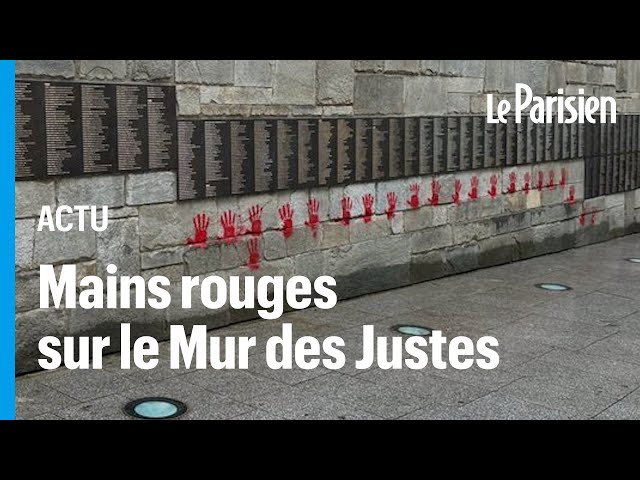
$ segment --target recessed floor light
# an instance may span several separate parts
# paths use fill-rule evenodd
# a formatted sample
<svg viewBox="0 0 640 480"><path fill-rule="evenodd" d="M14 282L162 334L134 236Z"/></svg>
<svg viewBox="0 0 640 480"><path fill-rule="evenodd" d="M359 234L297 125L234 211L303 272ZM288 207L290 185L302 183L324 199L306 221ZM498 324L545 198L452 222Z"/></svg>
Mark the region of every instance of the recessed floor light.
<svg viewBox="0 0 640 480"><path fill-rule="evenodd" d="M549 291L558 292L572 290L572 288L566 285L558 283L540 283L535 286L541 289Z"/></svg>
<svg viewBox="0 0 640 480"><path fill-rule="evenodd" d="M167 419L179 417L185 413L187 409L186 405L182 402L172 399L161 397L148 397L131 401L124 407L125 413L135 418L148 419Z"/></svg>
<svg viewBox="0 0 640 480"><path fill-rule="evenodd" d="M633 257L631 258L627 258L627 261L634 263L639 263L640 265L640 258L637 258Z"/></svg>
<svg viewBox="0 0 640 480"><path fill-rule="evenodd" d="M396 331L404 335L413 336L429 336L433 333L431 328L413 325L399 325L394 327L393 327Z"/></svg>

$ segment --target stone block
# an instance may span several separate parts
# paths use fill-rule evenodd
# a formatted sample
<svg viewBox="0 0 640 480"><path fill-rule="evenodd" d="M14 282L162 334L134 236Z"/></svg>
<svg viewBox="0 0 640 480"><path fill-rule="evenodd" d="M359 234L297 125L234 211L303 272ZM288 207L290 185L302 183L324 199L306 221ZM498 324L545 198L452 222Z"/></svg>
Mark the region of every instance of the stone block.
<svg viewBox="0 0 640 480"><path fill-rule="evenodd" d="M608 222L610 232L612 236L618 236L624 234L625 224L625 216L624 205L619 205L614 207L606 209L606 214Z"/></svg>
<svg viewBox="0 0 640 480"><path fill-rule="evenodd" d="M452 272L457 274L467 272L478 268L478 260L480 256L480 249L477 243L474 242L467 245L450 248L443 251L443 255Z"/></svg>
<svg viewBox="0 0 640 480"><path fill-rule="evenodd" d="M126 205L146 205L156 203L174 202L177 198L176 176L175 172L148 172L150 173L128 174L126 181Z"/></svg>
<svg viewBox="0 0 640 480"><path fill-rule="evenodd" d="M102 232L96 232L97 246L98 270L98 275L106 275L106 266L113 263L118 268L117 275L138 275L140 272L140 239L138 229L138 220L134 218L110 221L107 229Z"/></svg>
<svg viewBox="0 0 640 480"><path fill-rule="evenodd" d="M325 275L328 251L318 251L316 252L303 253L294 257L295 267L294 273L297 275L303 275L313 281L316 278Z"/></svg>
<svg viewBox="0 0 640 480"><path fill-rule="evenodd" d="M605 209L610 209L616 207L623 206L625 203L625 192L620 193L612 194L604 196L605 202Z"/></svg>
<svg viewBox="0 0 640 480"><path fill-rule="evenodd" d="M579 84L583 84L587 82L587 74L586 65L581 63L569 62L565 62L566 74L566 79L568 83Z"/></svg>
<svg viewBox="0 0 640 480"><path fill-rule="evenodd" d="M615 86L616 84L616 68L604 67L603 70L602 79L602 83L606 85L610 85Z"/></svg>
<svg viewBox="0 0 640 480"><path fill-rule="evenodd" d="M328 188L320 187L322 188L314 188L309 191L309 199L316 199L318 202L318 217L320 222L326 222L329 218L330 200ZM306 213L308 218L308 208Z"/></svg>
<svg viewBox="0 0 640 480"><path fill-rule="evenodd" d="M529 85L535 94L545 94L548 86L548 60L517 60L515 63L515 77L517 82Z"/></svg>
<svg viewBox="0 0 640 480"><path fill-rule="evenodd" d="M351 218L359 217L364 215L364 208L363 197L368 194L374 195L374 206L375 204L376 185L367 183L359 183L357 184L352 184L345 187L344 195L351 198L352 201Z"/></svg>
<svg viewBox="0 0 640 480"><path fill-rule="evenodd" d="M601 85L604 79L604 67L592 65L586 65L586 82L590 84Z"/></svg>
<svg viewBox="0 0 640 480"><path fill-rule="evenodd" d="M75 66L73 60L15 60L15 75L36 76L59 77L66 78L73 78L75 74Z"/></svg>
<svg viewBox="0 0 640 480"><path fill-rule="evenodd" d="M223 105L248 105L257 104L259 105L272 103L272 89L263 87L216 86L204 85L200 87L200 101L202 105L210 104Z"/></svg>
<svg viewBox="0 0 640 480"><path fill-rule="evenodd" d="M176 98L178 110L178 114L186 116L193 115L198 115L201 113L200 92L200 88L192 85L176 85Z"/></svg>
<svg viewBox="0 0 640 480"><path fill-rule="evenodd" d="M429 75L434 75L440 73L441 69L442 61L440 60L420 60L420 72Z"/></svg>
<svg viewBox="0 0 640 480"><path fill-rule="evenodd" d="M201 248L190 248L185 251L183 257L185 265L185 269L186 275L195 276L217 271L221 269L221 249L227 247L225 246L212 245L205 249Z"/></svg>
<svg viewBox="0 0 640 480"><path fill-rule="evenodd" d="M415 74L419 73L421 65L421 60L384 60L384 68L385 72L398 73L404 73Z"/></svg>
<svg viewBox="0 0 640 480"><path fill-rule="evenodd" d="M381 72L384 68L385 60L355 60L354 63L355 70L359 72Z"/></svg>
<svg viewBox="0 0 640 480"><path fill-rule="evenodd" d="M433 225L434 208L430 207L422 207L422 208L407 210L403 212L404 224L404 232L413 232L418 231L432 227Z"/></svg>
<svg viewBox="0 0 640 480"><path fill-rule="evenodd" d="M471 77L484 78L485 74L485 60L442 60L442 74L466 77Z"/></svg>
<svg viewBox="0 0 640 480"><path fill-rule="evenodd" d="M185 246L176 247L156 250L141 253L141 269L153 269L166 266L182 264L184 254L192 248Z"/></svg>
<svg viewBox="0 0 640 480"><path fill-rule="evenodd" d="M385 214L388 208L389 201L387 195L393 193L397 196L396 206L396 213L409 208L410 208L408 204L409 196L409 187L410 183L408 179L395 179L376 183L375 202L375 212L380 215Z"/></svg>
<svg viewBox="0 0 640 480"><path fill-rule="evenodd" d="M155 276L162 276L168 279L172 283L170 284L182 282L182 277L185 273L184 265L180 264L181 265L172 265L145 270L142 271L141 276L147 281Z"/></svg>
<svg viewBox="0 0 640 480"><path fill-rule="evenodd" d="M354 114L384 114L388 115L399 114L403 113L404 97L404 89L403 78L399 76L388 76L376 74L357 74L355 78L354 97ZM424 102L427 101L425 97Z"/></svg>
<svg viewBox="0 0 640 480"><path fill-rule="evenodd" d="M445 226L436 227L413 233L411 236L411 253L420 253L449 246L453 244L453 233L451 225L443 225Z"/></svg>
<svg viewBox="0 0 640 480"><path fill-rule="evenodd" d="M95 205L99 207L105 206L114 207L122 207L124 203L125 177L121 175L106 175L102 176L83 177L73 178L64 178L59 181L58 186L58 201L60 205Z"/></svg>
<svg viewBox="0 0 640 480"><path fill-rule="evenodd" d="M31 217L39 216L41 212L42 207L46 205L56 208L55 191L54 182L15 181L15 214L16 218Z"/></svg>
<svg viewBox="0 0 640 480"><path fill-rule="evenodd" d="M320 247L321 243L321 235L314 236L309 228L300 226L300 227L294 229L293 234L288 238L285 241L287 256L292 256L311 251Z"/></svg>
<svg viewBox="0 0 640 480"><path fill-rule="evenodd" d="M483 78L452 77L448 77L446 80L446 88L449 93L466 93L470 94L475 93L482 93L484 89L484 82Z"/></svg>
<svg viewBox="0 0 640 480"><path fill-rule="evenodd" d="M287 256L286 241L281 231L270 230L263 233L264 256L266 260L275 260Z"/></svg>
<svg viewBox="0 0 640 480"><path fill-rule="evenodd" d="M567 82L565 62L559 61L551 61L549 67L549 84L548 93L552 95L557 94L558 90L566 88Z"/></svg>
<svg viewBox="0 0 640 480"><path fill-rule="evenodd" d="M349 230L349 238L351 243L355 243L362 242L392 235L391 224L385 215L377 215L372 217L370 223L365 223L364 218L359 218L352 221Z"/></svg>
<svg viewBox="0 0 640 480"><path fill-rule="evenodd" d="M493 221L495 226L495 234L500 235L506 233L514 232L528 228L531 224L531 219L529 211L523 211L525 212L513 213L494 217L490 220Z"/></svg>
<svg viewBox="0 0 640 480"><path fill-rule="evenodd" d="M280 196L271 194L261 194L257 195L242 195L237 198L237 212L242 215L242 219L246 226L250 229L250 213L251 209L257 206L262 208L260 216L263 231L270 229L279 229L281 226L281 220L278 212ZM305 212L299 212L301 216Z"/></svg>
<svg viewBox="0 0 640 480"><path fill-rule="evenodd" d="M66 263L85 260L94 258L96 254L96 232L90 229L90 223L89 216L84 217L85 231L78 231L78 222L79 218L77 214L63 216L63 221L73 223L73 227L69 232L58 231L50 231L46 229L40 232L35 232L35 242L33 263L40 264Z"/></svg>
<svg viewBox="0 0 640 480"><path fill-rule="evenodd" d="M177 83L186 83L212 85L232 85L234 81L234 60L176 60L175 74Z"/></svg>
<svg viewBox="0 0 640 480"><path fill-rule="evenodd" d="M174 60L133 60L131 67L133 80L146 80L151 81L155 80L170 81L174 79Z"/></svg>
<svg viewBox="0 0 640 480"><path fill-rule="evenodd" d="M349 244L349 227L344 226L338 222L326 222L321 225L322 233L322 239L321 248L331 248Z"/></svg>
<svg viewBox="0 0 640 480"><path fill-rule="evenodd" d="M448 275L452 273L452 269L446 261L442 250L438 250L411 256L410 271L410 280L412 283L428 281Z"/></svg>
<svg viewBox="0 0 640 480"><path fill-rule="evenodd" d="M23 313L17 313L15 321L16 330L15 349L16 374L21 374L41 369L37 361L41 356L38 347L38 343L43 336L53 336L61 338L67 334L65 323L65 316L67 311L63 310L47 309L38 309Z"/></svg>
<svg viewBox="0 0 640 480"><path fill-rule="evenodd" d="M341 201L345 194L345 187L341 186L335 186L329 188L329 218L332 220L338 220L342 218L342 214Z"/></svg>
<svg viewBox="0 0 640 480"><path fill-rule="evenodd" d="M278 60L276 64L275 77L273 92L273 102L281 104L306 105L314 105L316 101L316 64L314 60Z"/></svg>
<svg viewBox="0 0 640 480"><path fill-rule="evenodd" d="M512 235L500 235L482 240L478 243L479 252L478 259L478 266L481 268L498 265L511 262L516 255L515 251L517 247L515 239Z"/></svg>
<svg viewBox="0 0 640 480"><path fill-rule="evenodd" d="M452 225L453 237L453 244L459 245L487 238L495 234L496 230L496 226L494 222L490 220L461 224Z"/></svg>
<svg viewBox="0 0 640 480"><path fill-rule="evenodd" d="M447 109L448 113L453 114L469 114L471 110L470 109L470 95L463 93L449 93L448 97Z"/></svg>
<svg viewBox="0 0 640 480"><path fill-rule="evenodd" d="M351 60L317 60L317 103L325 105L344 105L353 103L355 75L353 65Z"/></svg>
<svg viewBox="0 0 640 480"><path fill-rule="evenodd" d="M416 76L416 77L404 77L404 113L407 115L435 115L447 113L447 86L443 77L432 77ZM356 107L357 105L357 84L356 86ZM367 112L370 113L379 113L377 112ZM383 95L383 92L378 93Z"/></svg>
<svg viewBox="0 0 640 480"><path fill-rule="evenodd" d="M275 65L275 60L235 60L235 85L249 87L272 87Z"/></svg>
<svg viewBox="0 0 640 480"><path fill-rule="evenodd" d="M39 304L40 286L39 287L40 277L39 270L29 270L31 271L16 272L15 277L15 306L16 312L23 312L39 308Z"/></svg>
<svg viewBox="0 0 640 480"><path fill-rule="evenodd" d="M122 79L126 77L127 73L127 64L126 60L79 60L79 73L82 78L101 80L105 80Z"/></svg>

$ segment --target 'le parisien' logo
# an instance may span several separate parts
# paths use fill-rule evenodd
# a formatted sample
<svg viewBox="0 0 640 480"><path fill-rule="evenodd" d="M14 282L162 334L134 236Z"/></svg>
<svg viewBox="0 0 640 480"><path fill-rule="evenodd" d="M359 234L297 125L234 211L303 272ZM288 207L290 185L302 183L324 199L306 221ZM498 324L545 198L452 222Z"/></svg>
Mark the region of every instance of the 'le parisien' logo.
<svg viewBox="0 0 640 480"><path fill-rule="evenodd" d="M584 97L584 89L578 89L578 96L564 96L564 89L558 89L558 96L548 96L544 97L534 96L531 88L523 83L515 83L515 123L521 123L522 113L527 111L532 122L537 124L558 122L568 124L577 122L581 124L586 122L597 123L592 114L599 112L601 123L606 123L609 116L610 123L616 123L616 103L614 98L606 96L600 97L590 96ZM507 123L506 115L512 111L512 105L507 99L500 100L497 105L496 117L494 117L494 101L493 94L487 94L487 123Z"/></svg>

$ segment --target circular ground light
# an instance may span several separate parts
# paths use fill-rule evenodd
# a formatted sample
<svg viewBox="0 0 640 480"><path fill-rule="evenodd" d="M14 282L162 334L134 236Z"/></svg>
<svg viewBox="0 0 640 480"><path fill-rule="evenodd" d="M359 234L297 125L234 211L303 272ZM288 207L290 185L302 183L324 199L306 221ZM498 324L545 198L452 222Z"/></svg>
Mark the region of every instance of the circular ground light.
<svg viewBox="0 0 640 480"><path fill-rule="evenodd" d="M396 331L404 335L413 336L430 336L432 333L432 329L427 327L418 326L412 325L400 325L393 327Z"/></svg>
<svg viewBox="0 0 640 480"><path fill-rule="evenodd" d="M572 290L572 288L566 285L557 283L540 283L535 286L541 289L549 291L558 292Z"/></svg>
<svg viewBox="0 0 640 480"><path fill-rule="evenodd" d="M184 414L187 409L186 405L182 402L172 399L161 397L149 397L131 401L124 407L125 413L135 418L148 419L169 419L178 417Z"/></svg>
<svg viewBox="0 0 640 480"><path fill-rule="evenodd" d="M640 258L627 258L627 261L634 263L639 263L640 265Z"/></svg>

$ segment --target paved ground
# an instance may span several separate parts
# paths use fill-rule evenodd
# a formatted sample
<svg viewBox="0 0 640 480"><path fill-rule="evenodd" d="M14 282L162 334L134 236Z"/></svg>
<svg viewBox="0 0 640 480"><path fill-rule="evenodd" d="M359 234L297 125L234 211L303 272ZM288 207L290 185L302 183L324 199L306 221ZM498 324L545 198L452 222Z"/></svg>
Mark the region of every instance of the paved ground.
<svg viewBox="0 0 640 480"><path fill-rule="evenodd" d="M17 378L17 417L47 419L125 419L122 409L127 400L143 396L168 396L183 400L190 408L183 418L214 419L494 419L640 419L640 265L623 260L629 256L640 257L640 234L605 243L342 302L330 311L311 310L287 314L278 321L254 321L217 330L212 335L258 335L258 352L251 358L249 371L173 371L168 368L168 344L162 344L163 359L154 371L120 371L118 356L107 357L104 371L54 371ZM360 350L361 324L375 324L378 335L392 335L389 327L399 323L419 324L442 330L445 336L467 335L474 339L489 334L499 339L500 365L494 370L435 370L430 364L425 370L355 370L349 361L340 372L323 369L309 370L273 371L266 367L261 346L269 336L279 333L282 322L293 322L295 336L311 335L321 338L335 334L345 338L347 359L355 360ZM534 284L547 281L564 282L574 287L569 293L550 293L535 288Z"/></svg>

